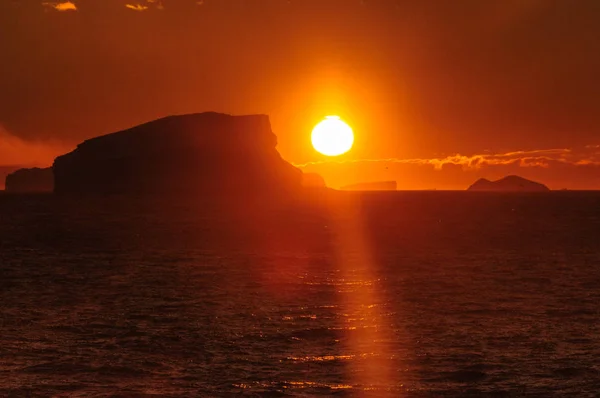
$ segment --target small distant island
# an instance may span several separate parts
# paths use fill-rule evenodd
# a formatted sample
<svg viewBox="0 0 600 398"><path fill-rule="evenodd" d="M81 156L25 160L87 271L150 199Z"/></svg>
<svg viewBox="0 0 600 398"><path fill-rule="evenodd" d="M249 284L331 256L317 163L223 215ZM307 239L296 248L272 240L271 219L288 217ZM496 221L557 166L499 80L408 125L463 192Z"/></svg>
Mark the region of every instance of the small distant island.
<svg viewBox="0 0 600 398"><path fill-rule="evenodd" d="M397 181L380 181L378 182L366 182L347 185L340 188L340 190L353 191L397 191Z"/></svg>
<svg viewBox="0 0 600 398"><path fill-rule="evenodd" d="M495 181L491 181L484 178L478 180L467 189L469 191L481 191L504 192L547 192L551 190L543 184L536 182L514 175L510 175Z"/></svg>
<svg viewBox="0 0 600 398"><path fill-rule="evenodd" d="M22 168L7 175L5 182L5 191L11 193L32 193L53 192L54 178L52 168Z"/></svg>

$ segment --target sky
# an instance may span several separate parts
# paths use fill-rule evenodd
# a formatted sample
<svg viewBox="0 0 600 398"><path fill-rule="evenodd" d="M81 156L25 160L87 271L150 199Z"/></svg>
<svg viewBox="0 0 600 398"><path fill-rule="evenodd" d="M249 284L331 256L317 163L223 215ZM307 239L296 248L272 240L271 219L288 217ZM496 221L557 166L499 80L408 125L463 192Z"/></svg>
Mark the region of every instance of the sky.
<svg viewBox="0 0 600 398"><path fill-rule="evenodd" d="M555 189L600 189L600 0L457 0L453 1L351 0L79 0L64 1L0 0L0 172L23 166L48 166L56 155L72 150L80 141L172 114L213 111L235 114L269 114L282 157L308 172L318 172L333 187L363 181L396 180L400 189L463 189L480 177L495 179L511 173L542 182ZM355 129L355 148L334 160L319 154L310 145L311 128L327 115L339 115Z"/></svg>

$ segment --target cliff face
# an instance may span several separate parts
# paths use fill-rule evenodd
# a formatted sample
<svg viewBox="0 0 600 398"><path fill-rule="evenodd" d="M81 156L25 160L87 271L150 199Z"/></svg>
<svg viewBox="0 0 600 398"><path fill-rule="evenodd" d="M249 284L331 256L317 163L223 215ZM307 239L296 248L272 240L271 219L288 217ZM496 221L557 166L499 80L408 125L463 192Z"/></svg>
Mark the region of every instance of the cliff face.
<svg viewBox="0 0 600 398"><path fill-rule="evenodd" d="M138 194L151 193L221 195L225 194L242 195L292 191L301 186L302 172L282 159L276 149L277 139L271 130L269 118L265 115L236 116L214 113L202 113L168 117L134 127L126 130L85 141L72 152L57 158L54 163L55 193L133 193Z"/></svg>
<svg viewBox="0 0 600 398"><path fill-rule="evenodd" d="M374 182L360 183L348 185L341 187L341 190L364 191L394 191L397 189L397 185L396 181L381 181L379 182Z"/></svg>
<svg viewBox="0 0 600 398"><path fill-rule="evenodd" d="M22 193L35 192L52 192L54 180L53 173L51 168L33 168L29 169L20 169L6 176L5 189L8 192Z"/></svg>
<svg viewBox="0 0 600 398"><path fill-rule="evenodd" d="M516 176L508 176L495 181L491 181L484 178L478 180L467 189L470 191L492 191L515 192L542 192L551 191L545 185Z"/></svg>

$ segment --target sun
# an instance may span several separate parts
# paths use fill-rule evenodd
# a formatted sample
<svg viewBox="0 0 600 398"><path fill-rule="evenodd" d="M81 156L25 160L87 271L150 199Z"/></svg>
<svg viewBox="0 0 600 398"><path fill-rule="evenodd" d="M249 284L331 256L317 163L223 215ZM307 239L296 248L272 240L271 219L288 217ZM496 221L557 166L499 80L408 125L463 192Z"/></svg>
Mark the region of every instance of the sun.
<svg viewBox="0 0 600 398"><path fill-rule="evenodd" d="M354 141L354 136L352 128L337 116L327 116L326 118L315 126L312 132L311 139L313 147L319 152L328 156L337 156L347 152L351 149Z"/></svg>

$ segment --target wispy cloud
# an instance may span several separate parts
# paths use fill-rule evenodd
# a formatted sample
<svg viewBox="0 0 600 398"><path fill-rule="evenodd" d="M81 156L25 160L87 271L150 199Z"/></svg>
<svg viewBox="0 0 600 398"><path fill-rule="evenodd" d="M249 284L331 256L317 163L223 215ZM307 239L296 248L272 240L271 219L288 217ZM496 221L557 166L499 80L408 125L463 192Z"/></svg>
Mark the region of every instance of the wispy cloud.
<svg viewBox="0 0 600 398"><path fill-rule="evenodd" d="M70 1L67 1L63 2L43 2L42 5L62 12L67 11L76 11L77 9L76 5L72 2Z"/></svg>
<svg viewBox="0 0 600 398"><path fill-rule="evenodd" d="M143 11L147 10L151 7L159 10L163 10L164 6L162 0L146 0L141 2L131 3L126 3L124 0L123 5L127 8L136 11ZM75 3L71 1L47 1L40 3L45 7L58 11L76 11L77 7Z"/></svg>
<svg viewBox="0 0 600 398"><path fill-rule="evenodd" d="M146 6L139 4L126 4L125 7L132 10L139 11L144 11L148 9L148 6Z"/></svg>
<svg viewBox="0 0 600 398"><path fill-rule="evenodd" d="M466 170L471 169L479 169L486 166L503 165L516 165L522 167L537 167L548 168L554 163L568 164L576 166L600 166L600 153L597 146L587 146L586 150L576 151L569 149L544 149L524 151L517 151L495 154L487 153L468 156L459 154L452 155L441 158L394 158L372 159L358 159L340 160L330 159L294 165L297 167L302 168L314 165L332 163L391 163L404 164L427 165L432 166L439 171L446 165L457 165Z"/></svg>
<svg viewBox="0 0 600 398"><path fill-rule="evenodd" d="M164 8L163 3L162 5L162 0L146 0L146 2L150 4L154 4L156 8L156 9L161 10L165 9Z"/></svg>

